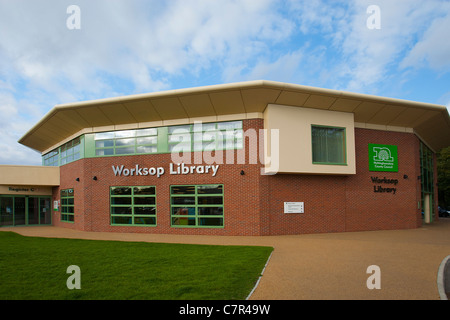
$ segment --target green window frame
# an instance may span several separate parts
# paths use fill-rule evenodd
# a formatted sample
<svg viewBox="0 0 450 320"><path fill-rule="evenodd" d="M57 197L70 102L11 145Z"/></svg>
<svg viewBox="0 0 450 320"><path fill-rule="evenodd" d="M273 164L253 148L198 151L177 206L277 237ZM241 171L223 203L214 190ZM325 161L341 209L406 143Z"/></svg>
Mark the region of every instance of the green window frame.
<svg viewBox="0 0 450 320"><path fill-rule="evenodd" d="M313 164L336 165L347 165L346 146L346 128L338 127L315 125L311 125L312 147L312 160Z"/></svg>
<svg viewBox="0 0 450 320"><path fill-rule="evenodd" d="M73 223L74 222L75 208L75 204L74 202L75 198L75 194L74 189L63 189L65 190L61 190L60 198L61 204L61 221Z"/></svg>
<svg viewBox="0 0 450 320"><path fill-rule="evenodd" d="M116 131L97 133L94 136L95 150L95 156L114 156L146 154L158 153L158 130L155 128L147 128L144 129Z"/></svg>
<svg viewBox="0 0 450 320"><path fill-rule="evenodd" d="M208 151L221 150L235 150L243 148L243 121L231 121L227 122L202 123L187 125L173 126L168 128L168 152L174 152Z"/></svg>
<svg viewBox="0 0 450 320"><path fill-rule="evenodd" d="M213 185L174 185L170 187L171 205L171 226L183 228L224 228L224 186L221 184L215 184Z"/></svg>
<svg viewBox="0 0 450 320"><path fill-rule="evenodd" d="M164 154L174 152L210 151L221 150L236 150L243 149L244 145L243 120L225 122L203 123L197 123L185 125L169 126L128 130L102 132L85 134L78 137L42 156L42 165L47 166L61 166L80 159L88 158L124 156L151 154Z"/></svg>
<svg viewBox="0 0 450 320"><path fill-rule="evenodd" d="M81 158L81 141L80 137L78 137L60 147L60 160L61 165L67 164L77 160Z"/></svg>
<svg viewBox="0 0 450 320"><path fill-rule="evenodd" d="M84 158L84 147L85 143L84 134L66 143L46 154L42 156L42 162L43 166L61 166L78 160Z"/></svg>
<svg viewBox="0 0 450 320"><path fill-rule="evenodd" d="M156 186L115 186L110 188L110 223L114 226L144 226L148 227L157 225L156 194Z"/></svg>

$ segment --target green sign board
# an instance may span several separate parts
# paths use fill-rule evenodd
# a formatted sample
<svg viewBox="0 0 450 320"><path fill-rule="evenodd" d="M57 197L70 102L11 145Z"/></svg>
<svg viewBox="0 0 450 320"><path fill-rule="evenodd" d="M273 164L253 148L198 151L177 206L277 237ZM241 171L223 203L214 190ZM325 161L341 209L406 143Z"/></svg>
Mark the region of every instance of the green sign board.
<svg viewBox="0 0 450 320"><path fill-rule="evenodd" d="M397 146L373 144L369 144L369 171L388 172L398 172L398 159Z"/></svg>

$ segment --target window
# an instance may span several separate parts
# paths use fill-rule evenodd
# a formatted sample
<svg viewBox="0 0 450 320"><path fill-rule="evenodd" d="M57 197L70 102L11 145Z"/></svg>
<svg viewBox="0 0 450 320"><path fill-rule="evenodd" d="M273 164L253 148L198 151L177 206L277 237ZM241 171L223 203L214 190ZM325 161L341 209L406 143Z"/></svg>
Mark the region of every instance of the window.
<svg viewBox="0 0 450 320"><path fill-rule="evenodd" d="M177 227L202 227L211 228L224 226L224 212L223 185L189 185L187 186L171 186L171 225Z"/></svg>
<svg viewBox="0 0 450 320"><path fill-rule="evenodd" d="M243 138L242 121L235 121L231 122L205 123L168 127L169 138L168 136L169 152L211 151L216 150L239 149L243 149Z"/></svg>
<svg viewBox="0 0 450 320"><path fill-rule="evenodd" d="M56 149L48 153L43 156L43 165L46 166L59 166L59 149Z"/></svg>
<svg viewBox="0 0 450 320"><path fill-rule="evenodd" d="M74 222L74 189L66 189L61 191L61 221L72 222Z"/></svg>
<svg viewBox="0 0 450 320"><path fill-rule="evenodd" d="M43 166L61 166L83 158L108 157L130 155L158 154L184 152L242 149L244 144L243 121L228 121L230 122L202 123L164 127L102 132L85 134L53 150L42 157Z"/></svg>
<svg viewBox="0 0 450 320"><path fill-rule="evenodd" d="M325 164L346 165L346 153L345 132L345 128L318 126L312 126L312 155L314 164Z"/></svg>
<svg viewBox="0 0 450 320"><path fill-rule="evenodd" d="M60 157L61 161L61 165L72 162L76 160L80 159L80 138L77 138L61 146L60 151L61 149Z"/></svg>
<svg viewBox="0 0 450 320"><path fill-rule="evenodd" d="M148 129L131 130L99 133L95 134L95 155L98 156L119 155L140 154L157 153L158 133L156 128L150 128Z"/></svg>
<svg viewBox="0 0 450 320"><path fill-rule="evenodd" d="M152 186L138 186L130 187L127 186L123 187L110 187L110 199L111 221L111 225L122 225L145 226L156 226L156 187Z"/></svg>
<svg viewBox="0 0 450 320"><path fill-rule="evenodd" d="M83 158L84 154L84 136L80 136L68 142L46 154L42 156L44 166L58 166L67 164Z"/></svg>

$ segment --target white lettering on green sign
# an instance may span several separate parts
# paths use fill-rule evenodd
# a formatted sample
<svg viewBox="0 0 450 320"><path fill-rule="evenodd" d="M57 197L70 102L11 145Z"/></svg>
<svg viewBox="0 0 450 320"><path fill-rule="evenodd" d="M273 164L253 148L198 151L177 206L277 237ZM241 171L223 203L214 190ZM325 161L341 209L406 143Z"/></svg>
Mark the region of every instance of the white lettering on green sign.
<svg viewBox="0 0 450 320"><path fill-rule="evenodd" d="M369 144L368 149L369 147L369 171L388 172L398 172L398 157L397 146L389 145Z"/></svg>

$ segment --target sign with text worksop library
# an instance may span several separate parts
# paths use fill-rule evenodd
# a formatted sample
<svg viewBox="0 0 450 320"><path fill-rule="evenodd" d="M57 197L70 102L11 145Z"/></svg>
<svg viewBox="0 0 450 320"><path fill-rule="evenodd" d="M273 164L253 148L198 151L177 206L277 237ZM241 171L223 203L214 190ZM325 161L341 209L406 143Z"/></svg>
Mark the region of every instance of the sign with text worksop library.
<svg viewBox="0 0 450 320"><path fill-rule="evenodd" d="M398 172L398 159L397 146L389 145L369 144L369 171L388 172Z"/></svg>

